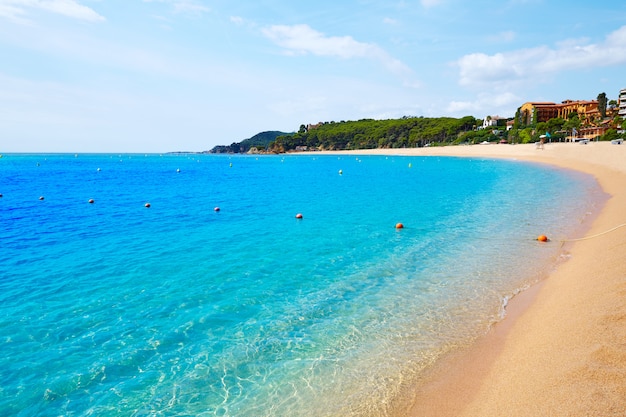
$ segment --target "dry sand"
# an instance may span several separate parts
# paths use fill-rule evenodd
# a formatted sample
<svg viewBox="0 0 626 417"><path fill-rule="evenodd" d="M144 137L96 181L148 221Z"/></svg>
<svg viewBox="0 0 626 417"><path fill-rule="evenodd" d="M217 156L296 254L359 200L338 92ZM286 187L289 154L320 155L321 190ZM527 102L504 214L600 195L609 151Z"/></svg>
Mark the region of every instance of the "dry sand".
<svg viewBox="0 0 626 417"><path fill-rule="evenodd" d="M584 145L567 143L546 144L542 151L533 145L482 145L393 150L355 151L359 154L433 155L506 158L527 160L551 164L592 174L610 197L585 235L588 239L575 242L568 249L572 258L557 267L546 280L513 299L509 304L506 318L469 348L442 359L417 388L411 416L626 416L626 226L597 237L591 237L626 223L626 146L601 142Z"/></svg>

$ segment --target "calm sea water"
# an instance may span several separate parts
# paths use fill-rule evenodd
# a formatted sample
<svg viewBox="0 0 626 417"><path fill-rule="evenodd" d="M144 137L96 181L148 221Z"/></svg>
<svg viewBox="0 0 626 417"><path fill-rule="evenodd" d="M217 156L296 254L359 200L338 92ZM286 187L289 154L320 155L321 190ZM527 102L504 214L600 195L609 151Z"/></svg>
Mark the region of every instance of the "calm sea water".
<svg viewBox="0 0 626 417"><path fill-rule="evenodd" d="M506 300L537 277L561 252L557 239L566 237L584 220L597 189L594 180L583 175L515 161L422 157L138 155L37 155L4 155L0 160L0 410L2 416L383 416L400 412L422 370L444 352L469 341L501 317ZM533 238L546 233L554 242L542 245Z"/></svg>

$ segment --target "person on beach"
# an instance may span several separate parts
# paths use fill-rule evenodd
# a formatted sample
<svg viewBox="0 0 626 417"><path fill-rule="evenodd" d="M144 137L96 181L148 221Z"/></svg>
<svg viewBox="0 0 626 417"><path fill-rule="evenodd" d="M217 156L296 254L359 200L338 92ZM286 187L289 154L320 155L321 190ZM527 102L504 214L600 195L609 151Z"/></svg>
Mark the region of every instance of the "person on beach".
<svg viewBox="0 0 626 417"><path fill-rule="evenodd" d="M536 143L536 149L540 149L543 150L544 148L544 138L541 138L539 142Z"/></svg>

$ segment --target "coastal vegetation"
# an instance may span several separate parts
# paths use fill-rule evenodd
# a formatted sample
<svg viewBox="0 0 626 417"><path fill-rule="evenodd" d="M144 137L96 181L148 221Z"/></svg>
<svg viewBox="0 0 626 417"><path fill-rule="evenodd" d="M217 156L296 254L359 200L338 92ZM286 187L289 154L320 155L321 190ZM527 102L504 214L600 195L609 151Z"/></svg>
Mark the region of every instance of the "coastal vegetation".
<svg viewBox="0 0 626 417"><path fill-rule="evenodd" d="M600 93L597 98L598 107L597 114L591 118L586 114L569 113L566 118L558 117L537 123L537 114L521 114L519 109L515 117L508 119L498 118L497 123L486 123L472 116L466 116L461 118L441 117L436 118L408 116L397 119L378 120L372 119L364 119L356 121L323 122L313 125L301 125L297 132L289 133L276 131L262 132L244 141L226 146L217 146L209 152L214 153L280 153L297 151L411 148L416 147L487 143L533 143L546 138L550 141L566 141L578 138L577 134L583 130L602 128L591 139L608 141L625 137L626 123L617 113L618 103L614 100L608 101L605 93ZM486 122L493 122L488 115Z"/></svg>
<svg viewBox="0 0 626 417"><path fill-rule="evenodd" d="M415 117L406 117L399 119L380 120L366 119L355 121L328 122L308 127L302 125L297 133L277 137L275 141L269 144L268 150L272 152L283 152L304 149L336 150L359 149L388 148L419 147L436 144L448 144L457 142L463 133L473 132L476 125L476 119L470 115L461 119L446 117L435 118Z"/></svg>
<svg viewBox="0 0 626 417"><path fill-rule="evenodd" d="M264 151L267 147L269 143L273 142L279 136L289 135L289 133L278 131L266 131L257 134L250 138L242 141L233 143L230 145L219 145L214 147L209 153L248 153L251 149L255 149L260 152Z"/></svg>

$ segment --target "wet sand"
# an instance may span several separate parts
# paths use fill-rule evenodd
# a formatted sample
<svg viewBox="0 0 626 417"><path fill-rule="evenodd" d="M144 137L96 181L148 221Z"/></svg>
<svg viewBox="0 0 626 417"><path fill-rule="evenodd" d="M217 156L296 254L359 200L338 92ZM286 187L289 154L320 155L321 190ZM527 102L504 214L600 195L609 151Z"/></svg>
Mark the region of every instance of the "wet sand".
<svg viewBox="0 0 626 417"><path fill-rule="evenodd" d="M470 347L453 353L439 361L415 390L415 396L409 416L626 416L626 227L617 227L626 224L626 146L602 142L584 145L567 143L546 144L543 150L531 145L480 145L410 149L358 151L357 154L418 155L508 158L546 163L591 174L610 197L594 219L585 235L570 238L585 238L568 245L569 259L561 264L542 282L512 299L507 308L507 316Z"/></svg>

